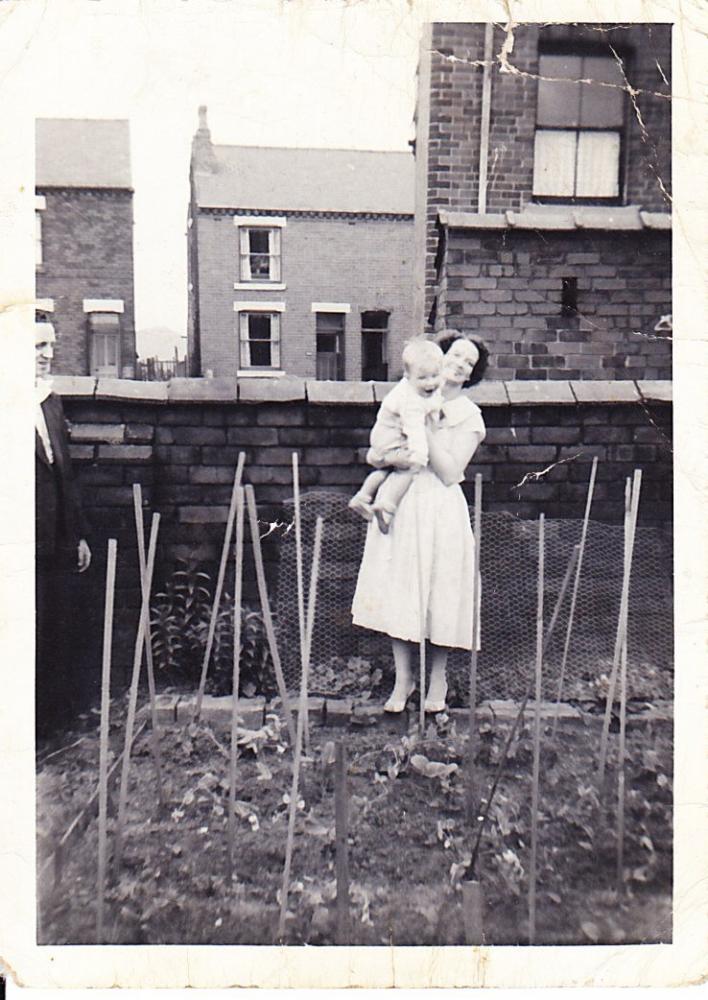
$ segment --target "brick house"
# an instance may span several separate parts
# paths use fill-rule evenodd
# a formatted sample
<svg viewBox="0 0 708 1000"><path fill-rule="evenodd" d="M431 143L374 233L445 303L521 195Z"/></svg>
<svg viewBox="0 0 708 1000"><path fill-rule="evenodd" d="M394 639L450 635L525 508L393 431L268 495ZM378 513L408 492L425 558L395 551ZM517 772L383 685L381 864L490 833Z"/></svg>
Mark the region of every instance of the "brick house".
<svg viewBox="0 0 708 1000"><path fill-rule="evenodd" d="M133 212L128 121L116 120L37 119L36 124L36 273L37 319L52 322L57 336L53 369L56 374L134 377L136 357L134 307Z"/></svg>
<svg viewBox="0 0 708 1000"><path fill-rule="evenodd" d="M479 23L436 23L426 27L419 64L416 151L416 321L431 331L449 325L483 337L491 350L489 377L500 379L670 379L671 370L671 206L670 187L671 147L671 25L641 24L626 26L520 24L508 38L501 28Z"/></svg>
<svg viewBox="0 0 708 1000"><path fill-rule="evenodd" d="M237 377L286 375L327 380L383 380L399 376L402 344L412 334L414 161L410 153L227 146L213 145L203 107L193 143L190 174L191 192L188 227L189 312L188 317L188 350L191 374Z"/></svg>

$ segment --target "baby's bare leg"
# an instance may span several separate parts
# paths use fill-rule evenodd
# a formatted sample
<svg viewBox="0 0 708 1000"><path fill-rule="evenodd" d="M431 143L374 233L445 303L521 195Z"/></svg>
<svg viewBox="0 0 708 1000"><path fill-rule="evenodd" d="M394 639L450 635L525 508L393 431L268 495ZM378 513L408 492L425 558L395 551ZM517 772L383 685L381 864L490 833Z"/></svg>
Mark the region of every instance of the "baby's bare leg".
<svg viewBox="0 0 708 1000"><path fill-rule="evenodd" d="M387 533L397 507L410 486L415 473L410 470L394 470L388 476L377 492L375 501L373 505L373 512L376 517L380 530L385 534Z"/></svg>
<svg viewBox="0 0 708 1000"><path fill-rule="evenodd" d="M375 470L368 474L362 486L350 501L348 506L357 513L361 515L365 520L369 521L373 519L372 503L379 489L389 474L388 470Z"/></svg>

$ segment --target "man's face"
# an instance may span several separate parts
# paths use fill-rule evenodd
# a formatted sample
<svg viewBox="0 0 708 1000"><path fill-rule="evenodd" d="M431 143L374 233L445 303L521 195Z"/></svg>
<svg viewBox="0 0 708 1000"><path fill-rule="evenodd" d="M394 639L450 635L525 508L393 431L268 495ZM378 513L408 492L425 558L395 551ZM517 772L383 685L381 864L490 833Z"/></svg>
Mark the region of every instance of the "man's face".
<svg viewBox="0 0 708 1000"><path fill-rule="evenodd" d="M54 345L56 338L52 324L48 323L36 323L35 328L35 376L39 379L48 377L51 371L51 366L54 350Z"/></svg>

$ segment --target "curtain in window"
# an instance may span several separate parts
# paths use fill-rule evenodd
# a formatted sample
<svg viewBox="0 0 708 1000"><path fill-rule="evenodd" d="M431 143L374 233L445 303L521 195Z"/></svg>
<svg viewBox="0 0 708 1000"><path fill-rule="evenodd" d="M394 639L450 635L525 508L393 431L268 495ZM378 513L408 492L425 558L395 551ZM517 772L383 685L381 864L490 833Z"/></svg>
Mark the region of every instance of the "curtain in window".
<svg viewBox="0 0 708 1000"><path fill-rule="evenodd" d="M591 132L580 132L578 142L576 192L577 197L615 197L619 195L618 169L620 150L620 138L617 132Z"/></svg>
<svg viewBox="0 0 708 1000"><path fill-rule="evenodd" d="M281 265L280 261L281 243L280 228L254 227L240 227L239 232L240 277L241 281L281 281Z"/></svg>
<svg viewBox="0 0 708 1000"><path fill-rule="evenodd" d="M241 312L240 317L240 368L280 368L280 316L276 313L251 313Z"/></svg>
<svg viewBox="0 0 708 1000"><path fill-rule="evenodd" d="M567 131L538 130L535 137L533 194L560 197L574 197L576 145L576 132Z"/></svg>

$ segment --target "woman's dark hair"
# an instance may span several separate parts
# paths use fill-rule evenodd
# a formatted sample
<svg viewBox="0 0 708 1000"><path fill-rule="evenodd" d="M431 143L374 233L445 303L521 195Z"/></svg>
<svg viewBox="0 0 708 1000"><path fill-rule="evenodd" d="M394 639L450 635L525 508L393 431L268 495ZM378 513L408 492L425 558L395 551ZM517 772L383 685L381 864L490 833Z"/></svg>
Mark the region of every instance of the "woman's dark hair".
<svg viewBox="0 0 708 1000"><path fill-rule="evenodd" d="M489 351L483 341L471 337L467 337L455 330L444 330L437 336L436 341L445 354L456 340L467 340L473 344L477 349L479 353L479 358L472 371L470 376L463 384L463 388L467 388L477 384L482 380L487 369L489 356Z"/></svg>

